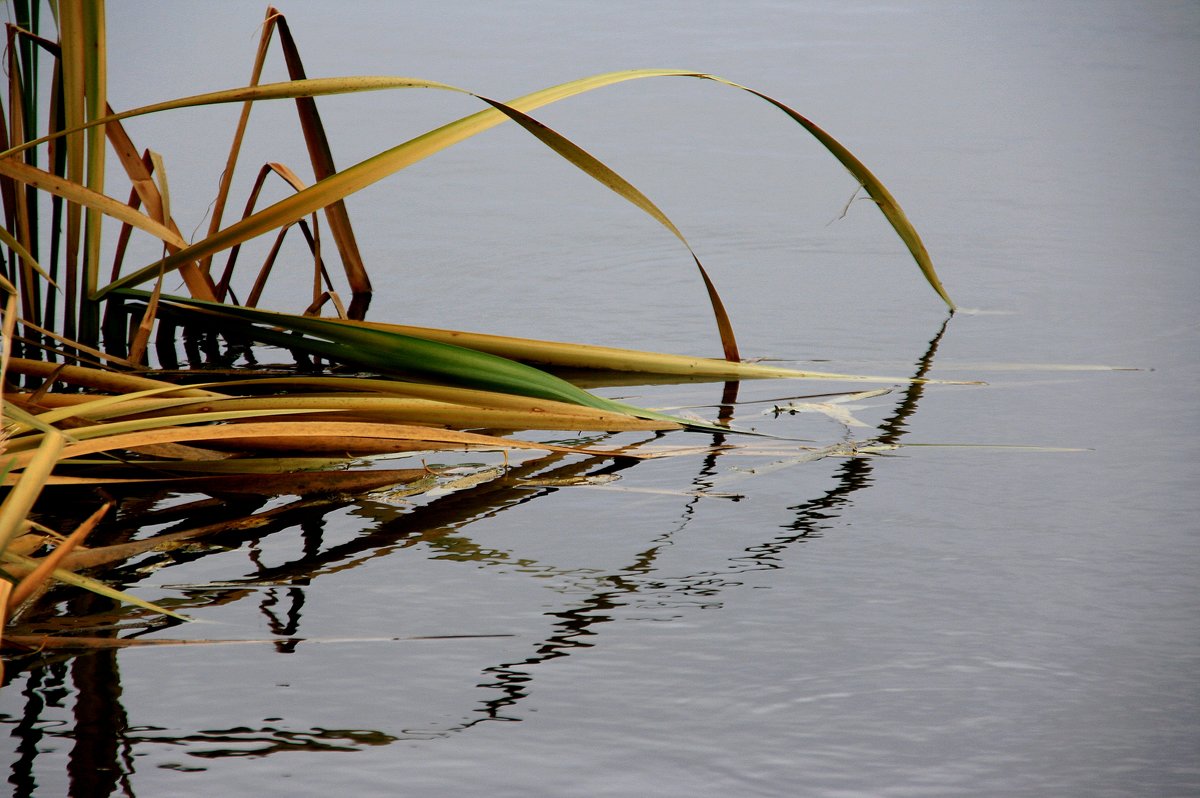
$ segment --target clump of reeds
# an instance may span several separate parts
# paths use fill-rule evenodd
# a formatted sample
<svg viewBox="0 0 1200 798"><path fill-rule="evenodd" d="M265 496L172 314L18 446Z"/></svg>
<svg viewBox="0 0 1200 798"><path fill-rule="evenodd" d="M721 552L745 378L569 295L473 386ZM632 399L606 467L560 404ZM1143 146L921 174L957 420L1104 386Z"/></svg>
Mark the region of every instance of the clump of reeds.
<svg viewBox="0 0 1200 798"><path fill-rule="evenodd" d="M271 493L369 490L384 484L429 484L427 469L354 469L363 455L447 448L522 449L638 457L639 453L549 444L511 436L518 430L725 430L723 424L676 417L604 399L544 370L550 366L732 381L749 378L821 376L742 363L736 339L715 286L681 231L633 184L530 114L546 104L615 83L661 77L703 79L750 92L782 111L842 163L888 219L937 293L950 305L919 237L890 193L855 156L811 121L777 100L712 75L676 70L630 70L576 80L503 102L434 81L395 77L308 78L283 15L269 7L248 85L114 113L106 91L105 9L102 2L57 3L57 38L43 34L39 2L10 0L13 21L7 27L9 96L0 143L3 345L1 368L4 497L0 512L0 611L18 615L55 579L130 601L137 601L75 571L107 565L174 540L143 539L136 546L81 548L112 504L94 491L136 485L221 494L252 478L259 491ZM510 122L523 128L557 154L651 216L683 243L707 287L725 358L708 359L365 322L372 288L343 199L372 183L496 125ZM173 217L162 158L135 145L121 122L135 116L229 102L243 107L226 162L212 165L221 179L207 232L188 242ZM341 170L335 166L315 98L338 93L413 89L461 92L479 99L481 110ZM311 159L311 185L280 164L263 166L242 218L224 223L241 144L254 103L292 101ZM256 308L284 236L298 229L311 251L312 302L297 315ZM95 510L71 530L48 529L32 520L39 497L47 488L87 491ZM277 240L240 303L234 288L240 244L265 235ZM304 370L254 369L253 349L265 345L289 351ZM260 86L259 78L273 41L279 41L291 80ZM131 236L150 237L164 256L127 269L123 261ZM295 193L266 207L257 207L258 191L271 173L286 179ZM231 366L240 356L247 360L235 373L179 369L177 346L182 340L189 366ZM129 183L115 189L105 184L105 163L115 157ZM163 277L182 277L188 297L162 295ZM101 242L103 216L123 224L116 242ZM342 265L337 280L325 260L332 250ZM334 246L321 246L319 213Z"/></svg>

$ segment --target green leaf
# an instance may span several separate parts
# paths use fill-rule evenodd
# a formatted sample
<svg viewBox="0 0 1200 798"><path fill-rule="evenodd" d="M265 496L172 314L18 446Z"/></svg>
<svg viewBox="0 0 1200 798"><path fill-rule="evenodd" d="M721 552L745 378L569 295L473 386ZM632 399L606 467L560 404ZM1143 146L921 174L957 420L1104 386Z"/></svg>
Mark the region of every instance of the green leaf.
<svg viewBox="0 0 1200 798"><path fill-rule="evenodd" d="M689 428L728 432L728 428L669 416L596 396L556 376L509 359L457 346L359 325L346 325L324 319L285 314L169 296L161 301L223 320L223 325L242 322L239 332L261 342L299 349L338 361L355 364L386 374L402 374L446 384L552 400L643 418L673 422ZM281 328L293 332L287 333L272 328Z"/></svg>

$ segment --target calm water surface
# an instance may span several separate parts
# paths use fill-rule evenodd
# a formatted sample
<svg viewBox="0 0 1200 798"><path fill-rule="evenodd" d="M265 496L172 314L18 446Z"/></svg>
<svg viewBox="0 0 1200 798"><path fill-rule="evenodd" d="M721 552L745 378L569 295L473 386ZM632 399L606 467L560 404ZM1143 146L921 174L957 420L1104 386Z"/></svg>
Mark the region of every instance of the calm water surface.
<svg viewBox="0 0 1200 798"><path fill-rule="evenodd" d="M181 600L201 622L148 635L274 642L143 649L11 663L0 699L1 761L13 795L880 796L1186 796L1200 793L1198 454L1200 187L1200 7L1191 2L759 3L504 3L284 5L312 75L399 74L438 79L502 98L607 69L660 65L709 71L763 90L801 110L857 151L905 204L963 312L949 319L871 207L852 198L850 179L781 115L747 95L700 81L665 79L610 88L540 113L646 191L683 228L724 293L745 353L829 370L987 382L986 386L896 384L850 409L866 426L846 427L821 413L770 414L791 396L849 389L846 383L753 382L740 388L737 423L824 446L846 439L977 446L906 446L883 455L801 461L795 441L635 464L552 459L517 465L516 476L620 478L597 486L543 486L507 480L398 505L367 498L287 514L262 533L127 579L145 598ZM719 353L688 256L673 238L516 131L500 129L370 189L350 204L377 288L373 318L702 354ZM245 82L261 11L248 4L110 4L112 104L124 107ZM477 107L470 98L406 92L321 101L340 163L346 165ZM133 135L168 158L176 213L200 224L233 112L131 123ZM606 388L635 402L716 413L721 385ZM262 113L252 157L304 163L285 107ZM275 285L277 307L306 304L301 280ZM647 445L710 444L708 436L676 434Z"/></svg>

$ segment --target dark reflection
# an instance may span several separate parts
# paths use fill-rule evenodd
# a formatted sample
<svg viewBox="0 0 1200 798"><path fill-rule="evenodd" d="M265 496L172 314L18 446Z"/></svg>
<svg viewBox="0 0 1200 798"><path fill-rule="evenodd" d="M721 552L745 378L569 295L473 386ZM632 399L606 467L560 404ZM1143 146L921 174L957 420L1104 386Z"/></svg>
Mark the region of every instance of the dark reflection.
<svg viewBox="0 0 1200 798"><path fill-rule="evenodd" d="M555 620L550 636L535 646L533 653L522 659L504 663L484 670L491 679L478 686L498 691L501 695L484 700L476 711L480 716L463 724L462 730L487 720L516 721L521 719L510 714L511 707L527 696L534 666L570 654L576 649L595 646L596 626L612 621L615 610L631 605L624 597L670 593L672 607L686 605L701 609L720 608L716 598L725 588L740 586L740 582L726 578L729 574L755 570L782 568L779 556L787 547L813 537L850 505L854 492L871 485L872 459L860 456L846 458L834 475L835 485L817 498L789 507L796 517L783 527L790 532L747 547L726 559L732 568L697 573L666 581L650 579L658 554L693 516L699 499L693 498L685 506L677 528L661 536L654 545L635 556L630 564L597 580L606 585L571 609L546 614ZM949 321L948 316L915 364L914 382L909 383L891 414L877 428L879 432L868 444L898 445L924 391L926 379ZM710 488L717 473L716 460L721 451L715 448L705 457L692 485L699 490ZM736 394L730 395L727 384L723 404L736 402ZM715 443L723 443L724 435L714 435ZM722 407L722 413L730 417L733 413Z"/></svg>
<svg viewBox="0 0 1200 798"><path fill-rule="evenodd" d="M44 735L46 722L42 720L43 712L48 708L61 706L60 702L67 692L63 686L66 668L65 663L55 663L32 672L21 693L25 700L23 717L14 721L6 717L0 716L5 723L14 723L11 735L16 741L15 756L8 781L13 787L14 796L32 796L36 785L33 773L36 759Z"/></svg>
<svg viewBox="0 0 1200 798"><path fill-rule="evenodd" d="M144 729L130 736L131 742L142 744L149 743L163 743L173 746L186 746L188 756L204 759L213 759L233 757L260 757L282 752L309 752L354 751L367 746L387 745L400 739L374 730L316 728L304 731L294 731L270 726L254 727L239 727L217 730L204 730L182 736L158 735L153 732L162 730Z"/></svg>
<svg viewBox="0 0 1200 798"><path fill-rule="evenodd" d="M13 787L13 797L39 796L35 775L36 758L47 739L71 740L66 769L72 796L133 795L128 776L134 772L132 746L127 734L129 726L126 713L121 703L122 686L115 651L102 650L75 657L68 662L58 661L31 672L23 691L24 713L19 720L0 715L0 722L12 725L12 735L16 740L16 758L12 764L8 781ZM88 594L73 599L69 609L84 615L95 609L95 604L112 605L111 600ZM75 721L71 726L45 717L61 716L66 710L66 699L74 698L71 710Z"/></svg>
<svg viewBox="0 0 1200 798"><path fill-rule="evenodd" d="M262 613L266 618L271 633L282 639L274 644L279 653L294 653L298 644L297 638L306 594L302 587L311 581L306 577L297 577L290 580L293 586L286 588L270 588L265 591L259 606ZM320 553L323 536L324 518L305 517L301 522L302 560L307 561ZM257 568L257 581L270 581L272 577L262 563L258 546L250 546L250 558Z"/></svg>
<svg viewBox="0 0 1200 798"><path fill-rule="evenodd" d="M777 539L784 545L793 539L818 535L828 519L836 516L836 511L848 505L853 494L870 483L874 465L870 457L856 457L843 460L836 475L835 486L821 496L789 508L796 512L796 517L786 528L799 534ZM877 428L879 432L870 442L887 446L898 444L907 429L907 421L915 411L927 384L923 382L932 367L938 347L951 319L947 318L931 340L924 354L917 360L912 382L908 384L894 410Z"/></svg>
<svg viewBox="0 0 1200 798"><path fill-rule="evenodd" d="M132 745L127 736L128 719L120 700L122 689L115 651L98 651L86 656L76 657L70 665L76 694L75 709L74 744L69 754L68 773L72 796L133 795L128 779L133 772Z"/></svg>
<svg viewBox="0 0 1200 798"><path fill-rule="evenodd" d="M788 507L790 518L777 533L718 558L711 568L677 577L655 577L660 556L702 511L704 499L693 494L682 502L676 521L609 574L585 574L484 547L462 534L465 527L559 490L565 481L619 474L640 461L616 455L589 458L553 452L480 473L476 485L438 495L411 497L408 504L351 496L297 497L270 500L225 497L180 499L164 505L164 496L130 497L104 531L106 542L138 540L149 526L159 533L202 528L207 533L190 546L142 555L104 573L114 582L133 586L151 574L236 546L253 566L244 574L214 585L179 586L179 597L165 604L177 610L226 604L253 597L280 653L291 653L304 644L304 587L324 575L352 569L400 549L421 546L435 550L435 557L518 569L588 590L586 597L547 615L549 633L520 656L483 669L479 687L487 693L459 722L433 731L403 732L404 739L422 739L460 732L484 721L520 721L516 707L528 694L538 665L598 644L601 626L636 610L666 620L696 609L719 609L724 591L740 585L738 573L785 567L782 555L791 545L816 537L852 505L855 492L872 485L874 464L870 456L848 456L834 467L832 486L819 496ZM121 683L114 649L76 656L48 650L7 660L6 681L26 670L21 718L0 716L14 738L16 755L8 775L16 796L36 795L35 765L40 745L48 739L71 740L68 771L77 795L132 795L133 748L157 743L178 747L192 757L264 756L285 751L351 750L401 739L375 730L291 730L260 722L219 730L200 730L174 736L160 729L131 728L121 701ZM163 623L91 598L76 603L68 619L53 614L29 620L33 630L130 638L158 631ZM926 387L922 382L911 382L868 444L898 445ZM715 434L690 484L698 495L718 486L723 444L740 442L733 435ZM326 514L340 509L367 520L363 533L332 545L325 542ZM282 562L267 563L262 546L271 535L298 528L299 552ZM915 379L927 376L948 323L943 323L915 364ZM737 383L725 384L717 418L732 420L737 403ZM74 725L57 725L47 719L74 693ZM643 445L663 440L663 433L645 438Z"/></svg>

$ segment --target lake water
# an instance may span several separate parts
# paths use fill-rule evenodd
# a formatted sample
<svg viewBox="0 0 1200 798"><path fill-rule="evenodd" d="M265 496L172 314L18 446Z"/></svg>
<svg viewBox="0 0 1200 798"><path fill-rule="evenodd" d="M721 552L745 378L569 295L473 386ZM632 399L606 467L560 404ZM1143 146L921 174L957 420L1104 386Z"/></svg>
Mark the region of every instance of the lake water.
<svg viewBox="0 0 1200 798"><path fill-rule="evenodd" d="M432 78L502 99L594 72L652 66L708 71L777 96L841 139L892 189L925 239L948 290L964 310L950 319L873 208L851 200L853 181L794 124L755 97L707 82L672 77L608 88L536 114L630 178L678 223L722 290L746 355L833 371L987 382L905 388L853 402L854 428L819 413L771 414L794 396L851 390L849 383L743 383L735 421L789 440L731 439L741 449L639 462L523 461L509 478L403 505L365 497L279 515L271 526L124 576L145 599L179 601L200 622L147 635L276 642L148 648L11 662L0 699L0 763L14 795L815 796L1184 796L1200 794L1200 415L1199 411L1200 6L1193 2L746 2L740 3L288 3L284 8L311 75L388 74ZM515 129L499 128L367 190L349 205L376 289L371 318L695 354L720 354L694 266L676 239ZM118 108L245 83L262 11L247 3L164 4L110 3L110 100ZM469 96L399 92L320 101L341 166L479 107ZM184 234L206 211L235 112L225 109L129 124L136 141L164 152ZM605 394L715 416L722 385L604 388ZM250 159L305 162L286 106L259 114ZM800 447L848 439L905 444L883 454L803 460ZM295 310L307 303L305 278L273 285L272 306ZM520 476L574 478L586 474L620 477L597 485L520 483ZM676 432L645 444L707 446L712 436ZM193 522L256 508L195 509Z"/></svg>

